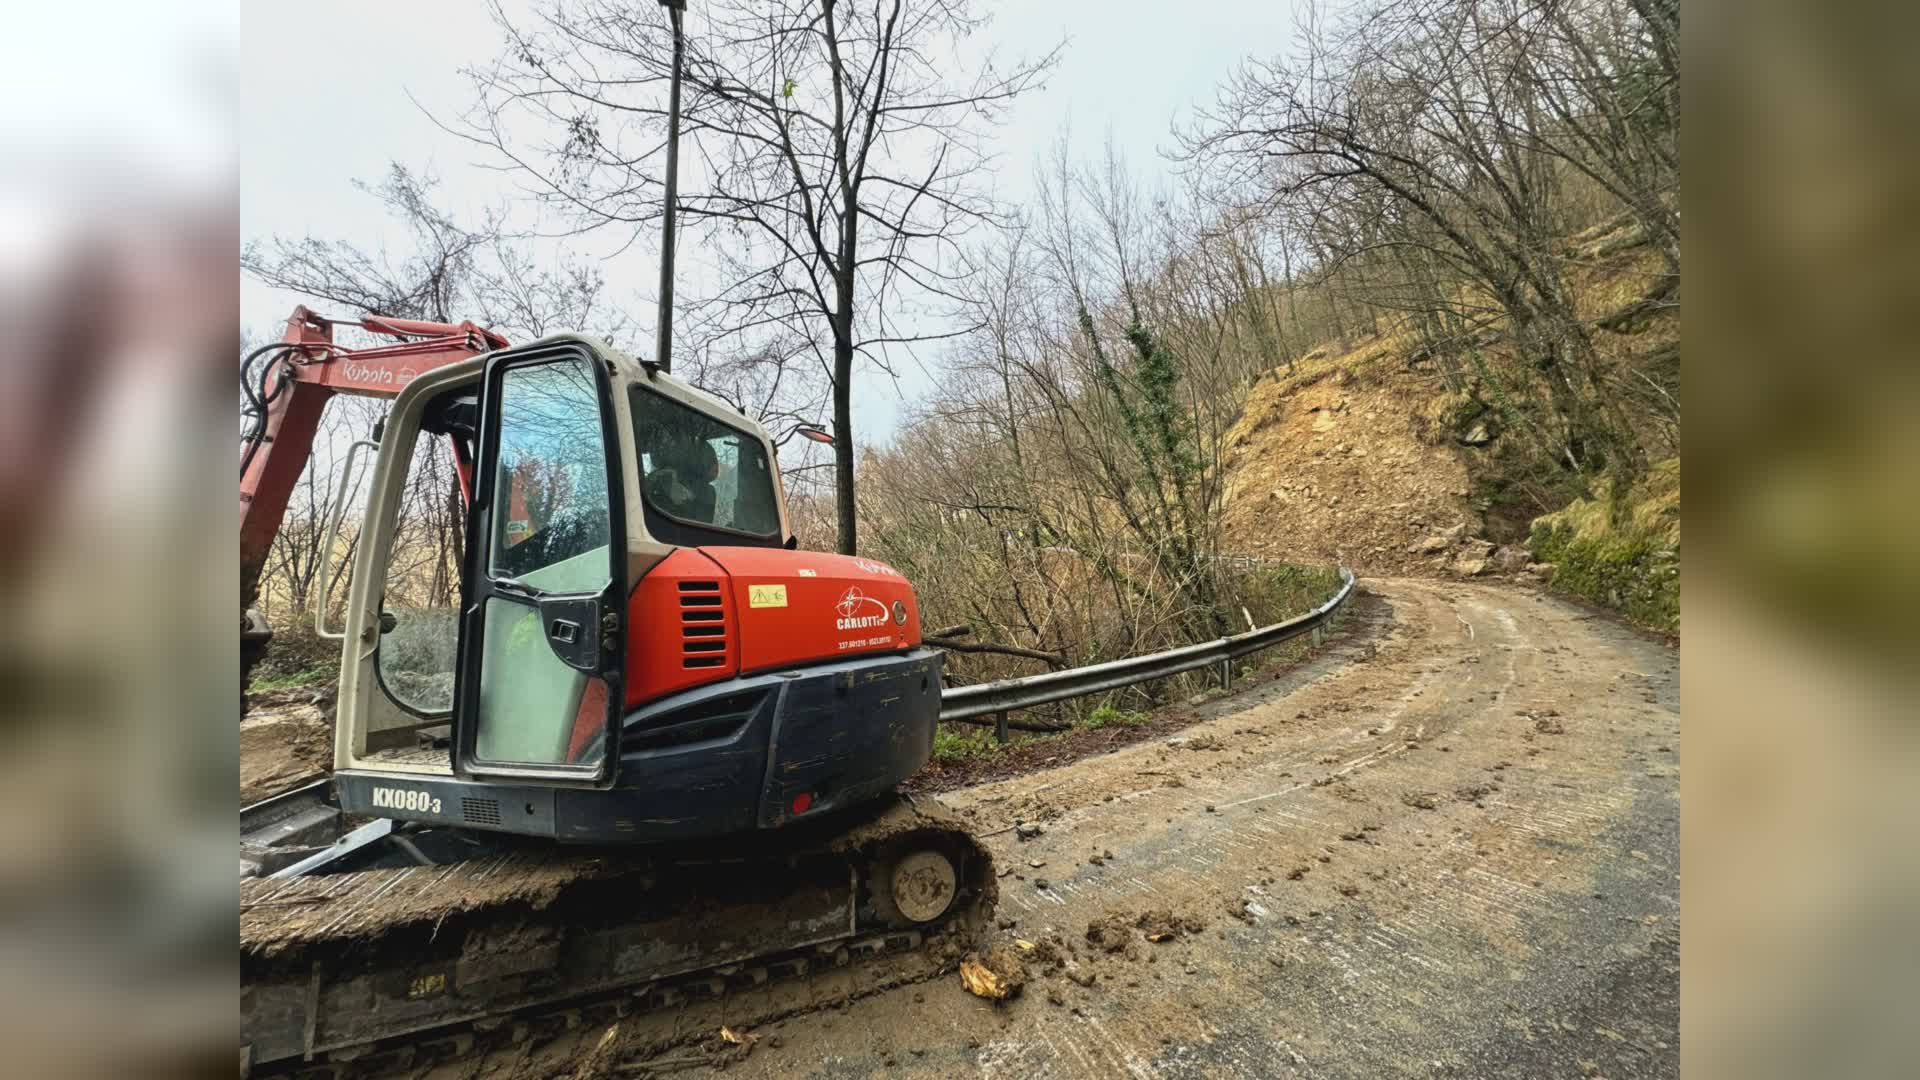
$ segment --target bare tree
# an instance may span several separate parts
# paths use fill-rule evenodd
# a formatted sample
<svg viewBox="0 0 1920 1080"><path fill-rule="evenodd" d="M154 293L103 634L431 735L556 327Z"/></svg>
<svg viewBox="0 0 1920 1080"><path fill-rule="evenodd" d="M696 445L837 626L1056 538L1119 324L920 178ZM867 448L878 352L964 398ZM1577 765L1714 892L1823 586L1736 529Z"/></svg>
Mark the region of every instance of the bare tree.
<svg viewBox="0 0 1920 1080"><path fill-rule="evenodd" d="M1218 554L1222 477L1214 467L1230 401L1205 392L1195 395L1189 374L1210 362L1175 351L1165 329L1177 321L1191 327L1220 320L1205 308L1212 298L1167 288L1166 266L1175 259L1169 236L1148 224L1177 214L1163 195L1150 215L1143 194L1111 144L1097 168L1072 166L1061 142L1041 198L1042 246L1076 332L1071 353L1082 368L1072 409L1087 456L1087 475L1128 531L1192 603L1182 617L1196 634L1226 632L1210 560ZM1205 348L1218 348L1219 335L1200 332Z"/></svg>
<svg viewBox="0 0 1920 1080"><path fill-rule="evenodd" d="M384 251L371 251L348 242L311 236L250 241L242 248L241 268L266 284L362 312L446 322L468 317L454 314L466 296L479 252L500 234L498 221L490 217L472 228L459 225L432 200L438 181L432 174L417 174L396 161L377 185L355 180L355 186L382 203L409 229L411 248L395 260Z"/></svg>
<svg viewBox="0 0 1920 1080"><path fill-rule="evenodd" d="M1316 261L1357 285L1356 308L1373 313L1411 295L1472 335L1499 317L1503 330L1541 375L1533 382L1547 397L1555 425L1535 429L1550 452L1578 475L1607 470L1628 481L1647 459L1574 298L1566 239L1586 222L1567 193L1572 176L1592 184L1638 221L1677 273L1677 69L1670 65L1666 0L1631 5L1621 0L1375 0L1330 27L1308 26L1296 56L1244 66L1185 142L1195 158L1277 186L1284 197L1309 202L1320 228Z"/></svg>
<svg viewBox="0 0 1920 1080"><path fill-rule="evenodd" d="M696 333L747 356L799 346L824 374L832 397L839 550L857 550L852 383L858 358L891 373L894 349L956 333L923 325L930 306L957 299L952 263L967 230L994 215L981 178L988 160L980 138L1019 94L1038 83L1059 52L1007 64L970 52L967 40L986 23L967 0L884 0L871 6L827 0L724 0L699 6L686 32L684 130L699 177L679 193L679 218L702 238L717 284L692 303ZM525 176L541 199L571 215L581 229L612 229L640 239L664 209L658 162L664 150L667 88L674 51L673 35L652 8L611 0L556 0L525 21L494 9L510 45L493 66L472 70L478 102L460 130L495 151Z"/></svg>
<svg viewBox="0 0 1920 1080"><path fill-rule="evenodd" d="M862 519L869 548L908 574L935 621L961 621L986 640L1013 643L1014 653L970 652L949 660L953 674L971 680L1022 673L1044 655L1085 663L1217 636L1243 624L1242 608L1278 618L1257 583L1236 575L1221 556L1224 429L1237 410L1247 373L1281 363L1255 323L1277 330L1276 309L1250 264L1260 243L1245 216L1199 225L1185 194L1143 190L1114 152L1088 165L1072 159L1063 146L1043 176L1027 221L970 249L967 291L978 328L955 344L937 391L909 417L894 442L865 465Z"/></svg>
<svg viewBox="0 0 1920 1080"><path fill-rule="evenodd" d="M314 454L296 485L262 571L261 606L270 613L276 602L284 602L292 613L308 612L318 596L335 596L347 570L358 536L355 517L350 513L343 518L337 544L330 554L331 572L325 581L319 577L321 554L329 539L329 515L348 446L368 429L377 410L367 399L348 399L327 410L315 440ZM362 468L354 489L345 493L348 506L353 505L368 471Z"/></svg>
<svg viewBox="0 0 1920 1080"><path fill-rule="evenodd" d="M618 345L628 341L635 328L626 309L608 301L604 274L594 260L559 255L546 259L544 266L529 246L505 234L494 237L474 268L468 286L474 321L516 338L533 339L560 332L592 333Z"/></svg>
<svg viewBox="0 0 1920 1080"><path fill-rule="evenodd" d="M438 177L394 162L379 184L355 181L355 186L382 204L407 230L408 243L400 253L369 249L343 239L277 236L248 242L242 249L241 268L266 284L356 312L446 322L473 321L524 341L562 331L594 333L619 345L632 329L626 311L608 301L604 276L595 261L561 251L540 255L528 234L508 229L504 211L485 211L477 222L463 224L437 200Z"/></svg>

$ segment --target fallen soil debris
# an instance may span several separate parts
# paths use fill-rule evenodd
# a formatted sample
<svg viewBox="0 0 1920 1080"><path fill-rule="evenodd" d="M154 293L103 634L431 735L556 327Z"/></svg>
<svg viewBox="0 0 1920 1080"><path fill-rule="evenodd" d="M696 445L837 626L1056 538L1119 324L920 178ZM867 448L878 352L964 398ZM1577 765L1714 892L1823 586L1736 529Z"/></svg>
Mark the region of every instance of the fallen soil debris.
<svg viewBox="0 0 1920 1080"><path fill-rule="evenodd" d="M1455 798L1460 801L1478 804L1487 796L1498 790L1496 785L1487 784L1462 785L1455 790Z"/></svg>
<svg viewBox="0 0 1920 1080"><path fill-rule="evenodd" d="M322 777L330 770L333 758L333 736L331 692L298 687L290 690L261 691L248 695L248 710L239 727L240 805L245 806Z"/></svg>
<svg viewBox="0 0 1920 1080"><path fill-rule="evenodd" d="M1581 1058L1602 1061L1607 1076L1665 1076L1672 1051L1637 1049L1586 1028L1530 1039L1483 1007L1522 985L1550 1010L1567 988L1603 996L1565 1003L1607 1027L1678 1045L1672 1001L1678 917L1655 900L1671 893L1676 780L1644 777L1645 751L1678 762L1677 695L1658 709L1608 691L1620 666L1667 672L1676 665L1665 649L1510 587L1386 582L1394 621L1370 626L1382 647L1369 667L1338 666L1274 700L1250 702L1170 746L1170 731L1110 755L950 796L954 810L995 834L996 867L1010 870L992 936L1021 960L1019 998L984 945L962 977L870 997L793 1021L773 1054L772 1029L731 1073L766 1080L816 1073L934 1078L992 1072L1092 1080L1126 1060L1163 1075L1231 1072L1239 1045L1221 1031L1339 1030L1359 1018L1387 1036L1291 1045L1301 1075L1427 1075L1432 1061L1493 1062L1504 1075L1549 1075ZM1488 883L1520 882L1495 910L1481 900ZM1224 740L1224 753L1184 753L1203 734ZM1556 707L1567 733L1557 738L1534 727ZM1024 843L1012 834L1014 820L1045 826ZM1624 786L1640 794L1629 814L1611 795ZM1593 818L1563 811L1582 804L1606 811ZM1620 984L1651 996L1622 1003ZM1562 654L1518 647L1558 641ZM695 1029L710 1037L729 1012ZM1412 947L1435 966L1406 961ZM1355 971L1371 982L1356 994Z"/></svg>
<svg viewBox="0 0 1920 1080"><path fill-rule="evenodd" d="M1085 936L1089 943L1109 953L1125 952L1134 939L1132 920L1123 913L1109 912L1088 924Z"/></svg>
<svg viewBox="0 0 1920 1080"><path fill-rule="evenodd" d="M1017 996L1028 980L1026 969L1017 949L1002 943L991 947L983 958L979 953L971 953L963 960L959 970L963 986L975 996L997 1001L1005 1000Z"/></svg>
<svg viewBox="0 0 1920 1080"><path fill-rule="evenodd" d="M1178 915L1168 909L1151 909L1139 915L1134 924L1141 931L1149 942L1160 942L1176 940L1185 935L1198 934L1206 929L1205 921L1191 915Z"/></svg>

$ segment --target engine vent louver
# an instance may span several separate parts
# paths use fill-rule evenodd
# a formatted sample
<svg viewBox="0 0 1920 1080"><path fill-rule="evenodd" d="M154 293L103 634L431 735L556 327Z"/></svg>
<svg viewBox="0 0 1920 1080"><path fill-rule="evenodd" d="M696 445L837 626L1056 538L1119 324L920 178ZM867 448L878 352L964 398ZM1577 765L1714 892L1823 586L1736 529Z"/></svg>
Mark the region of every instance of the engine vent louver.
<svg viewBox="0 0 1920 1080"><path fill-rule="evenodd" d="M498 800L475 798L461 799L463 820L468 824L481 825L499 825L501 821Z"/></svg>
<svg viewBox="0 0 1920 1080"><path fill-rule="evenodd" d="M730 635L719 581L686 580L678 583L681 610L683 666L688 669L717 668L726 665Z"/></svg>

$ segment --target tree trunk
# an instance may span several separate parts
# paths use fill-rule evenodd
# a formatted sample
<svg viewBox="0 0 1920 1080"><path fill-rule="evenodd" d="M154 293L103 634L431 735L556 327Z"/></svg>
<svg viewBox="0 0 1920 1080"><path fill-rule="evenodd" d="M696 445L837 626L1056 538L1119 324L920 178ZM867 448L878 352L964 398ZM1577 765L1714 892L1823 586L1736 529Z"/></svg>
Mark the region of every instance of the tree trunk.
<svg viewBox="0 0 1920 1080"><path fill-rule="evenodd" d="M847 555L857 555L857 527L854 480L854 442L850 400L853 347L849 336L836 333L833 390L837 534L838 552Z"/></svg>
<svg viewBox="0 0 1920 1080"><path fill-rule="evenodd" d="M857 555L857 522L854 469L855 450L851 412L851 384L854 361L854 320L858 217L857 182L851 180L851 170L846 164L846 144L843 138L838 149L842 163L841 175L846 186L839 230L839 249L835 279L836 307L833 318L834 346L834 374L833 378L837 535L839 552L844 555ZM831 4L827 10L831 22Z"/></svg>

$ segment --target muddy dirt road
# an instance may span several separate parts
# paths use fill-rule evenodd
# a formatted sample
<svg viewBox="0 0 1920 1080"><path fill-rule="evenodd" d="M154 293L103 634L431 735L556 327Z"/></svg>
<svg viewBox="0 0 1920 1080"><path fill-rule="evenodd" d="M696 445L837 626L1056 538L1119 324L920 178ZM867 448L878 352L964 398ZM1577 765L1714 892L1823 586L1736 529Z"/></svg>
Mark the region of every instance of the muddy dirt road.
<svg viewBox="0 0 1920 1080"><path fill-rule="evenodd" d="M1020 997L996 1006L942 978L771 1025L732 1076L945 1076L1669 1076L1678 1075L1679 687L1677 650L1534 592L1489 585L1375 579L1357 615L1371 624L1345 645L1277 683L1209 707L1210 718L1182 734L1059 768L942 796L985 832L1023 818L1044 830L1028 840L1009 830L987 840L1002 866L1001 939L1024 939L1032 981Z"/></svg>

